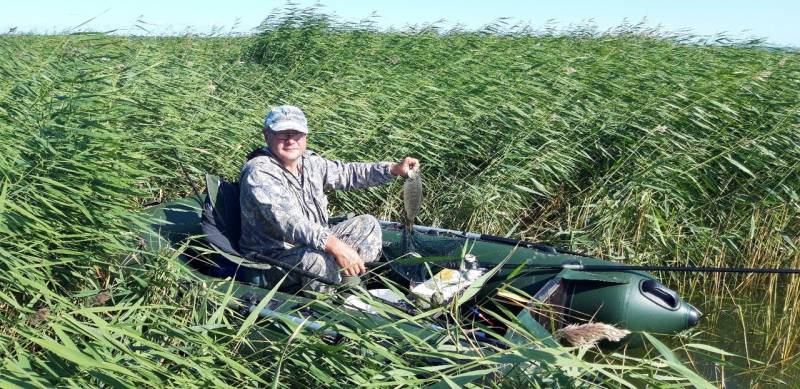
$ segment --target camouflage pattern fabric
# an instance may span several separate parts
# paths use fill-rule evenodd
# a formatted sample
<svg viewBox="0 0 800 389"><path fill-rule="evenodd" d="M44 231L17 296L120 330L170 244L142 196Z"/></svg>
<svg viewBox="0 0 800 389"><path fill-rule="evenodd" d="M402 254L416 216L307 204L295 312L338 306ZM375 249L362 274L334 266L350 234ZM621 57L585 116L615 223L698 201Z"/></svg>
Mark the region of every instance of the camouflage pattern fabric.
<svg viewBox="0 0 800 389"><path fill-rule="evenodd" d="M240 251L246 255L256 252L276 258L283 258L287 250L295 253L307 248L322 254L328 238L333 231L328 225L328 199L323 190L340 189L345 190L370 187L385 184L394 178L390 172L391 163L386 162L372 163L345 163L325 159L310 151L306 151L301 160L301 175L297 177L288 171L266 148L265 154L249 160L242 169L240 184L241 228L242 232L239 243ZM358 245L352 244L353 249L359 250ZM365 256L368 250L358 252ZM321 265L316 268L322 272Z"/></svg>
<svg viewBox="0 0 800 389"><path fill-rule="evenodd" d="M379 258L382 246L382 232L378 220L370 215L360 215L341 222L331 228L331 233L348 245L354 248L364 262L372 262ZM341 279L340 267L333 256L321 251L302 246L298 246L281 252L274 257L283 262L324 277L329 280L340 283ZM288 285L301 284L303 288L323 292L328 291L328 286L310 279L294 275L290 273L286 281Z"/></svg>

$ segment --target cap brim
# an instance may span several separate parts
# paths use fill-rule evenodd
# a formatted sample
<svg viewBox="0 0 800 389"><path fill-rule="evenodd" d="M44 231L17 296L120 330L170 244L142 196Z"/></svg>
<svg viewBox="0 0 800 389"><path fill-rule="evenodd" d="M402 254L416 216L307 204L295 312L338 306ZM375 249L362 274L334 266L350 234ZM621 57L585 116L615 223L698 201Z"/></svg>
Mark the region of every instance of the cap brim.
<svg viewBox="0 0 800 389"><path fill-rule="evenodd" d="M308 133L308 127L302 124L302 123L290 121L283 121L270 126L270 130L274 132L279 132L289 130L293 130L304 133Z"/></svg>

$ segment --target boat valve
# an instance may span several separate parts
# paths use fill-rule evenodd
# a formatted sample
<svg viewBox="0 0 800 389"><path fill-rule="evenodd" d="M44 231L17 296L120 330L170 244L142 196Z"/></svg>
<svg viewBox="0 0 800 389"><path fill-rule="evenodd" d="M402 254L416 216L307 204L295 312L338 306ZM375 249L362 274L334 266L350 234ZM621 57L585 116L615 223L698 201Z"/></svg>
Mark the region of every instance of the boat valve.
<svg viewBox="0 0 800 389"><path fill-rule="evenodd" d="M693 306L689 305L690 308L688 314L688 318L687 323L689 327L693 327L699 324L700 317L702 316L702 312Z"/></svg>

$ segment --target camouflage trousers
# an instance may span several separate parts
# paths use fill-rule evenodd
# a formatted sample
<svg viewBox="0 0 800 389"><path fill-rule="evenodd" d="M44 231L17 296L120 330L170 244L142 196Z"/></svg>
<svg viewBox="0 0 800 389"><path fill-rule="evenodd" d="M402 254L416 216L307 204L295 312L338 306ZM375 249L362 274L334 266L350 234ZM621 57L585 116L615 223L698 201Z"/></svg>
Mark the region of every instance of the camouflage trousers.
<svg viewBox="0 0 800 389"><path fill-rule="evenodd" d="M360 215L348 219L335 225L331 230L332 234L355 250L365 262L372 262L379 258L382 247L382 232L378 220L370 215ZM299 246L273 255L274 258L291 265L338 283L342 280L339 266L334 257L327 253L303 246ZM323 292L329 290L328 286L312 279L295 275L290 272L286 281L292 283L299 283L305 289Z"/></svg>

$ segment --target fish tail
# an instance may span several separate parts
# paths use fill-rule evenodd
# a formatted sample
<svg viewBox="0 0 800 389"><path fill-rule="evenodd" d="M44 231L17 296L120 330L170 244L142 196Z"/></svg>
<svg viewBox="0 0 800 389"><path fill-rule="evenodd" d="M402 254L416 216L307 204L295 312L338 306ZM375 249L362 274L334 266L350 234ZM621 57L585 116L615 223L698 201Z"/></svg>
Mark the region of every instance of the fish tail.
<svg viewBox="0 0 800 389"><path fill-rule="evenodd" d="M416 254L418 245L413 231L413 227L407 226L403 227L402 235L402 239L401 243L403 250L404 254L415 252Z"/></svg>

